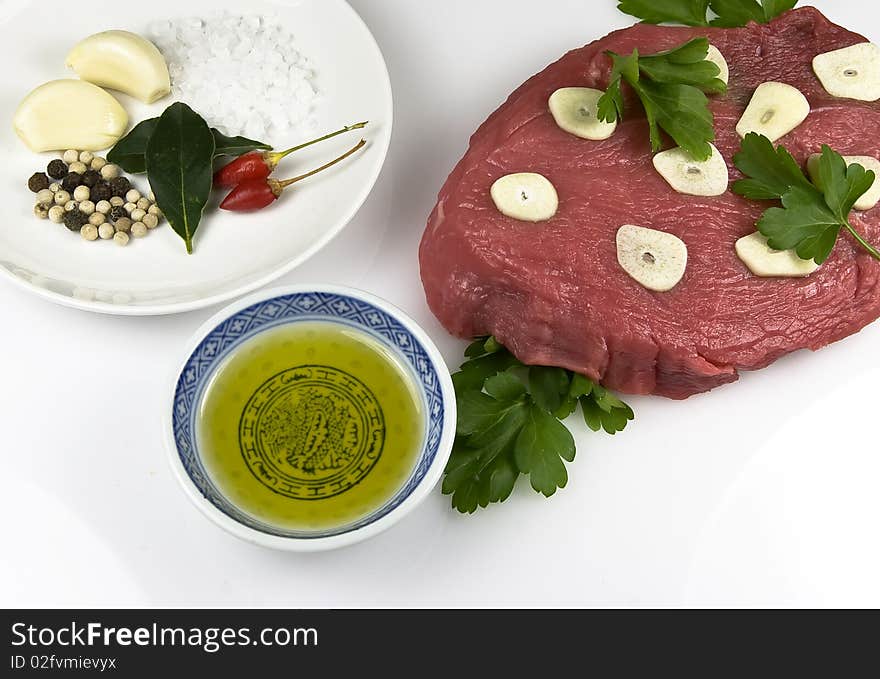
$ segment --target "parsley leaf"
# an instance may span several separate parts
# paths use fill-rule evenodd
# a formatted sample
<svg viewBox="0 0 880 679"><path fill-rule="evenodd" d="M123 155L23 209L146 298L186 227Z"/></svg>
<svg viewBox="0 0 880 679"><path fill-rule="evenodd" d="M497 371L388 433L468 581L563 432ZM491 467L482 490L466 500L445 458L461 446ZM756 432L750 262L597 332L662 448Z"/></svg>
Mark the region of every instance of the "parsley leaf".
<svg viewBox="0 0 880 679"><path fill-rule="evenodd" d="M621 87L624 80L641 99L649 126L652 151L662 150L661 129L671 136L675 142L698 160L707 160L711 155L710 142L715 140L714 122L705 93L720 93L726 91L726 85L718 77L720 71L716 65L706 60L709 44L707 38L696 38L672 50L641 57L636 49L627 57L609 51L613 65L609 87L599 102L598 115L601 120L612 122L623 118L624 104Z"/></svg>
<svg viewBox="0 0 880 679"><path fill-rule="evenodd" d="M781 200L783 206L769 208L757 223L758 230L768 238L769 247L779 250L795 250L801 259L812 259L820 265L829 258L842 229L846 229L872 256L880 261L880 252L863 238L849 222L849 215L858 199L871 188L876 178L874 173L857 164L848 165L843 157L825 144L822 148L818 177L815 183L811 182L789 152L783 147L774 148L772 142L764 136L751 133L743 140L741 150L733 159L737 167L747 178L734 183L733 192L753 200Z"/></svg>
<svg viewBox="0 0 880 679"><path fill-rule="evenodd" d="M760 4L755 0L711 0L710 5L712 9L718 16L709 23L714 26L727 28L744 26L753 21L759 23L767 23L797 5L797 0L761 0Z"/></svg>
<svg viewBox="0 0 880 679"><path fill-rule="evenodd" d="M657 24L664 23L673 23L694 26L743 27L752 21L760 23L767 23L797 5L797 0L751 0L619 0L618 9L647 23ZM709 6L717 16L710 21L707 17Z"/></svg>
<svg viewBox="0 0 880 679"><path fill-rule="evenodd" d="M624 13L634 16L647 23L657 24L662 23L676 23L691 26L708 26L706 18L709 0L621 0L617 8Z"/></svg>
<svg viewBox="0 0 880 679"><path fill-rule="evenodd" d="M444 473L442 492L452 496L452 505L462 513L473 513L479 508L508 499L520 474L529 475L532 488L548 497L567 484L568 476L564 462L572 462L576 453L573 437L561 421L573 413L580 403L586 423L595 431L602 429L612 434L622 430L633 417L632 410L602 387L585 377L559 368L524 365L492 337L478 339L465 350L467 360L453 377L456 390L458 409L457 435L453 451Z"/></svg>

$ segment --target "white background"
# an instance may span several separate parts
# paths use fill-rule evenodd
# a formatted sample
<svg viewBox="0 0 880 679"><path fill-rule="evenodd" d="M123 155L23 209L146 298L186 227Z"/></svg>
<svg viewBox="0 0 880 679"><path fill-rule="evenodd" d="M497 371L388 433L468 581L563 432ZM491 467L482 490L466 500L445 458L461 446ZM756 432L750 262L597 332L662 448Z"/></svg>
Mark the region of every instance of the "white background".
<svg viewBox="0 0 880 679"><path fill-rule="evenodd" d="M880 323L818 354L796 354L729 387L680 403L651 398L630 399L638 418L628 431L613 438L577 429L578 453L568 488L546 501L521 483L511 500L470 517L457 515L439 491L390 532L359 546L317 556L276 553L240 542L209 523L183 496L166 463L159 415L169 404L169 374L187 338L214 309L167 318L123 318L92 315L52 305L4 282L0 288L4 322L0 336L2 431L0 605L175 605L316 606L865 605L880 606L880 491L880 455L878 414ZM427 3L408 0L354 0L384 50L395 91L395 132L387 165L370 199L346 231L319 255L279 283L326 282L359 286L398 303L428 329L454 368L464 344L447 336L426 308L418 276L417 245L441 182L464 151L470 133L520 82L565 52L629 23L610 0L447 0ZM880 40L880 14L863 1L815 1L833 19Z"/></svg>

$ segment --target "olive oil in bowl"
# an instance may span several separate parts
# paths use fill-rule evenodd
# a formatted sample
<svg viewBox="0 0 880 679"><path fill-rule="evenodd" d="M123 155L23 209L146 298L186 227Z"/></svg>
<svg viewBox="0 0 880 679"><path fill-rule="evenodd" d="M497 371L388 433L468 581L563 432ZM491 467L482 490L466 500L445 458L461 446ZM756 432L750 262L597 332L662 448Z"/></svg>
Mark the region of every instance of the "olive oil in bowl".
<svg viewBox="0 0 880 679"><path fill-rule="evenodd" d="M207 384L199 405L196 436L203 464L217 489L242 511L278 529L314 533L345 527L374 512L390 500L411 476L423 444L425 424L424 408L417 385L403 363L381 343L363 331L335 322L303 321L268 329L247 340L219 365Z"/></svg>

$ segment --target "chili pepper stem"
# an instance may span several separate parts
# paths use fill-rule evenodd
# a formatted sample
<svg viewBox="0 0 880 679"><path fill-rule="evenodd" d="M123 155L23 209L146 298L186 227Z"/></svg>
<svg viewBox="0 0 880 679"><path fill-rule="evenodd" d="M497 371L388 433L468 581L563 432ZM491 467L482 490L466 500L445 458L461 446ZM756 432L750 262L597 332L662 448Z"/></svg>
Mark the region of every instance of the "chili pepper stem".
<svg viewBox="0 0 880 679"><path fill-rule="evenodd" d="M283 151L277 152L267 152L266 155L267 162L274 167L285 157L299 150L354 130L363 128L368 124L368 120L354 124L346 126L341 129L318 138L295 146Z"/></svg>
<svg viewBox="0 0 880 679"><path fill-rule="evenodd" d="M270 179L269 184L275 194L278 195L287 187L321 172L333 166L349 157L366 145L366 141L362 138L359 143L342 155L320 167L301 175L282 181Z"/></svg>

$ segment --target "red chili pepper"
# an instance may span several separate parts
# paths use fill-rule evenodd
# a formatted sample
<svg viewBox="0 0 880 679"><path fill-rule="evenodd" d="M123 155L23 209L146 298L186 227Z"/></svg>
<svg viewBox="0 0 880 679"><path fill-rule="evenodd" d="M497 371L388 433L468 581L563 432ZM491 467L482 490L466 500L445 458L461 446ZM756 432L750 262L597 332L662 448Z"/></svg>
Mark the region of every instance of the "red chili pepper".
<svg viewBox="0 0 880 679"><path fill-rule="evenodd" d="M259 210L265 208L279 198L285 188L302 180L324 171L355 153L365 145L366 141L362 139L358 144L341 156L322 166L305 174L289 179L281 181L270 178L249 179L242 182L233 189L220 204L221 209L232 211L246 212Z"/></svg>
<svg viewBox="0 0 880 679"><path fill-rule="evenodd" d="M213 184L217 187L234 187L246 180L256 179L263 180L269 177L283 158L294 152L347 132L365 127L368 122L363 122L347 126L337 131L280 152L251 152L243 155L221 168L214 175Z"/></svg>

